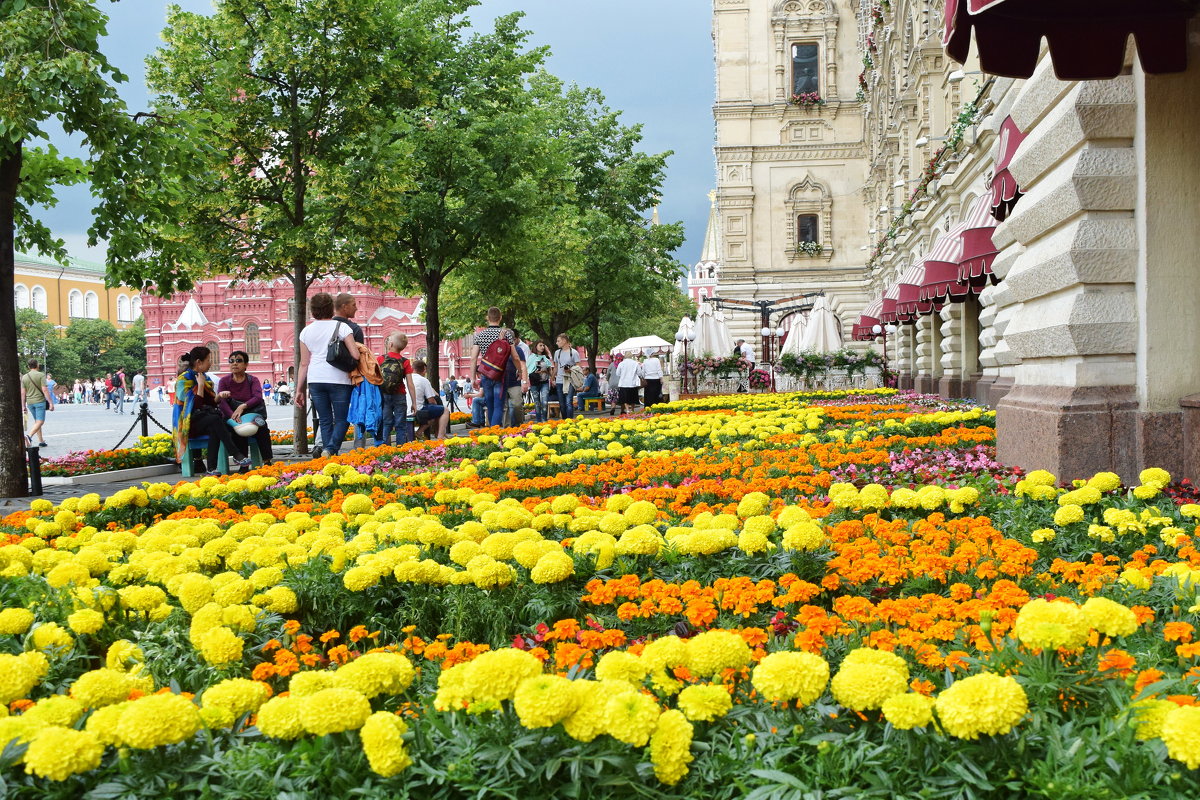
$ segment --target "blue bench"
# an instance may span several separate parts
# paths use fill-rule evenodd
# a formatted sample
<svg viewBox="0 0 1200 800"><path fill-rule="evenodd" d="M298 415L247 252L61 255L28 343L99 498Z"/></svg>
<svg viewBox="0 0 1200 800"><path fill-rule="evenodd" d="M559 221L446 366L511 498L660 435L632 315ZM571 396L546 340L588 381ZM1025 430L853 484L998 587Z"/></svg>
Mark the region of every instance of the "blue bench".
<svg viewBox="0 0 1200 800"><path fill-rule="evenodd" d="M187 454L180 465L183 477L192 478L195 474L193 467L194 453L207 453L210 437L206 436L188 437L186 450ZM246 440L253 468L261 467L264 463L257 442L253 437ZM229 474L228 464L229 456L223 443L218 441L217 471L224 476ZM181 407L177 404L173 406L172 423L173 429L178 430L178 421Z"/></svg>

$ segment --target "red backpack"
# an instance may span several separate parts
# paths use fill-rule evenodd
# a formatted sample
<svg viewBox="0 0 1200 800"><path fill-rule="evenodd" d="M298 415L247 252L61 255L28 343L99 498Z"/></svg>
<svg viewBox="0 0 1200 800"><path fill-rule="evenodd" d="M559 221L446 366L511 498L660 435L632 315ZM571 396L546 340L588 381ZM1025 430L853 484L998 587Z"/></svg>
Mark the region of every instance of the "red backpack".
<svg viewBox="0 0 1200 800"><path fill-rule="evenodd" d="M507 329L501 328L497 339L489 345L481 357L478 370L480 374L492 380L499 380L503 378L508 361L511 355L512 345L506 338Z"/></svg>

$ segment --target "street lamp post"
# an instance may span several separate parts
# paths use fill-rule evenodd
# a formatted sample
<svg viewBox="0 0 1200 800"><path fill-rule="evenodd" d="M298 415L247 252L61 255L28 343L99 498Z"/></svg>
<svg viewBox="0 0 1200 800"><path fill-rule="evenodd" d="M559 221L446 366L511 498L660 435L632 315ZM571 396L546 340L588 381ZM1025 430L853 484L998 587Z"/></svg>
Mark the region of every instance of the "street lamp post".
<svg viewBox="0 0 1200 800"><path fill-rule="evenodd" d="M684 349L683 358L683 363L681 369L681 394L688 394L688 352L690 342L694 341L696 337L695 331L685 333L681 331L676 334L676 341L682 343Z"/></svg>

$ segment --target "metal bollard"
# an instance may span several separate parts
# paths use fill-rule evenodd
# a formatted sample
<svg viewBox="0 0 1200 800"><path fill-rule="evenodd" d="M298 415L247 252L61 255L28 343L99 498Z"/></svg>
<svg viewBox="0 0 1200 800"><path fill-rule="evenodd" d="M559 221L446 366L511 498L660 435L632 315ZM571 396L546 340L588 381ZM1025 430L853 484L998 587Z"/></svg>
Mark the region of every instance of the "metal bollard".
<svg viewBox="0 0 1200 800"><path fill-rule="evenodd" d="M141 433L142 437L149 437L148 420L149 422L148 404L144 400L141 404L139 417L141 424Z"/></svg>
<svg viewBox="0 0 1200 800"><path fill-rule="evenodd" d="M30 485L30 496L39 496L43 495L42 478L40 468L40 448L35 445L26 448Z"/></svg>

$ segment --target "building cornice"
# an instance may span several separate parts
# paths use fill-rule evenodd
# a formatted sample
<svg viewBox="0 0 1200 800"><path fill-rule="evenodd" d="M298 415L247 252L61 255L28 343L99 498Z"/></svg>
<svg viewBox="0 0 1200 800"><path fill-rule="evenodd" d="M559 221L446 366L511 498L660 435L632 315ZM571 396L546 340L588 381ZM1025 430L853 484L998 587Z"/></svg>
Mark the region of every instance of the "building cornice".
<svg viewBox="0 0 1200 800"><path fill-rule="evenodd" d="M719 146L715 147L718 163L727 163L860 159L866 157L866 147L861 141L852 143L827 143L807 145L741 145Z"/></svg>

